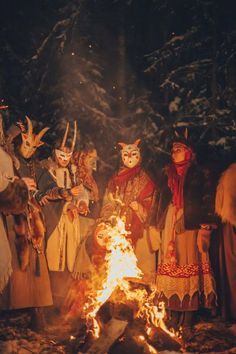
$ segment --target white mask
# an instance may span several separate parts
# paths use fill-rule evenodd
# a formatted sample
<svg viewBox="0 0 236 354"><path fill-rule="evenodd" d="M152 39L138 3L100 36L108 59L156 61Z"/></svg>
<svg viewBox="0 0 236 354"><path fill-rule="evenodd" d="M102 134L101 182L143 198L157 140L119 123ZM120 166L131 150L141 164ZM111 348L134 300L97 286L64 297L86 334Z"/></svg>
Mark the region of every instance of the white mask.
<svg viewBox="0 0 236 354"><path fill-rule="evenodd" d="M117 143L122 147L121 151L121 155L123 163L126 167L131 168L135 167L136 166L140 163L141 159L140 148L139 150L138 144L140 143L140 139L138 139L133 144Z"/></svg>
<svg viewBox="0 0 236 354"><path fill-rule="evenodd" d="M66 127L61 145L60 146L58 149L55 149L55 154L56 160L59 166L64 168L68 166L69 163L73 153L76 141L77 135L77 123L78 122L74 121L74 133L72 143L70 149L66 144L68 136L69 128L70 125L69 122L67 122Z"/></svg>
<svg viewBox="0 0 236 354"><path fill-rule="evenodd" d="M69 163L73 153L74 152L70 152L62 151L67 149L65 148L62 150L60 149L55 149L55 153L56 159L58 163L61 167L66 167Z"/></svg>

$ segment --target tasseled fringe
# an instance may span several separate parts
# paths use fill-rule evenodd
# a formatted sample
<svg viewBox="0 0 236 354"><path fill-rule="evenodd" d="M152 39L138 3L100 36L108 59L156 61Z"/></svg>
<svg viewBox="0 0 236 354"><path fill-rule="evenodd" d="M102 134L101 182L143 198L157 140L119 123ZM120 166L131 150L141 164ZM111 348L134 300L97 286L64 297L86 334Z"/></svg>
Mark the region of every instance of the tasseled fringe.
<svg viewBox="0 0 236 354"><path fill-rule="evenodd" d="M212 291L206 294L201 293L203 292L197 291L193 294L190 296L189 303L191 303L194 295L197 294L198 294L199 300L202 296L204 300L203 303L204 303L206 308L212 308L212 302L214 306L214 307L218 306L218 300L216 292L213 289ZM189 296L189 294L185 294L180 298L178 294L176 293L171 296L177 296L180 302L180 308L184 307L183 306L183 303L185 296ZM166 304L167 308L171 307L170 306L170 304L171 298L168 298L163 294L166 298L167 303ZM210 301L210 297L212 296L213 297L213 301ZM200 302L202 305L202 300Z"/></svg>

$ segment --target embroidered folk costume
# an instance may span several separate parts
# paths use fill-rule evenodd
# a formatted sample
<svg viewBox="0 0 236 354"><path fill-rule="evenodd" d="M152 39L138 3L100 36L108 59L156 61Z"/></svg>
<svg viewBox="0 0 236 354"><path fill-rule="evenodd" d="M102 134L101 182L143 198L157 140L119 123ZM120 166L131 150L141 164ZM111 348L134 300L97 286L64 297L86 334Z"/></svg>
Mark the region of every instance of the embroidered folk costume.
<svg viewBox="0 0 236 354"><path fill-rule="evenodd" d="M172 163L164 169L163 177L160 186L160 192L158 198L157 226L161 233L161 243L159 253L156 286L161 298L165 301L167 309L180 312L185 313L185 318L191 319L191 311L198 310L200 306L213 307L215 300L215 290L214 281L209 261L208 251L211 231L209 230L214 222L214 209L213 204L214 194L208 173L202 168L202 169L195 163L192 149L187 139L176 138L173 144L172 151Z"/></svg>
<svg viewBox="0 0 236 354"><path fill-rule="evenodd" d="M125 218L126 231L129 231L129 237L134 247L138 262L138 266L144 273L143 278L150 282L155 278L156 256L150 241L149 223L155 196L155 186L151 179L141 166L141 157L140 150L138 146L140 139L131 144L119 143L121 150L121 154L123 165L115 175L110 180L107 187L102 208L101 217L106 219L113 215L118 215Z"/></svg>

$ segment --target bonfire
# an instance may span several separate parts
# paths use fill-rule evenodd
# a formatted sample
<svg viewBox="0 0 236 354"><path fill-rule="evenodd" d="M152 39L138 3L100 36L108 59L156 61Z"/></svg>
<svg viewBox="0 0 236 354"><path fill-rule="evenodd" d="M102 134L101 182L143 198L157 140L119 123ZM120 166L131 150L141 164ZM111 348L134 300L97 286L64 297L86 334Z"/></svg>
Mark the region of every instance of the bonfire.
<svg viewBox="0 0 236 354"><path fill-rule="evenodd" d="M112 348L117 348L124 345L132 339L132 344L145 348L145 352L150 353L158 353L155 348L158 336L167 340L171 343L171 349L179 349L180 345L175 334L169 331L165 325L164 321L165 317L165 307L163 302L158 302L158 297L154 285L145 283L142 277L142 273L137 265L137 261L131 241L129 239L129 234L125 228L125 221L119 217L115 217L109 225L106 225L106 235L105 242L106 252L103 261L102 267L98 268L96 273L92 276L87 297L83 307L81 316L84 320L86 324L86 329L88 336L80 350L87 353L112 353Z"/></svg>

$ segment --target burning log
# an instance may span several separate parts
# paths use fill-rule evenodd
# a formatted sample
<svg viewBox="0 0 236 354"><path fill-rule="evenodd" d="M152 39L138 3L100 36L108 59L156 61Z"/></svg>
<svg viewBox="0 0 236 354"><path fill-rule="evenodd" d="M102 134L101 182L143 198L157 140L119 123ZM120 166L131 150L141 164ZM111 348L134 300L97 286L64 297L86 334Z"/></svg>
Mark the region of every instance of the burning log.
<svg viewBox="0 0 236 354"><path fill-rule="evenodd" d="M103 331L101 335L92 345L88 351L86 351L86 354L103 354L108 352L112 345L123 333L128 324L128 321L124 321L113 318L103 327Z"/></svg>
<svg viewBox="0 0 236 354"><path fill-rule="evenodd" d="M165 350L167 349L173 351L180 351L180 350L182 346L182 341L177 338L176 336L172 337L168 334L162 329L160 328L156 328L152 327L149 334L148 339L149 337L149 343L155 348L159 350Z"/></svg>
<svg viewBox="0 0 236 354"><path fill-rule="evenodd" d="M85 345L81 347L80 353L94 354L101 353L117 354L120 353L158 353L158 350L163 350L165 349L177 351L181 348L181 343L176 337L172 337L162 329L153 325L148 324L148 317L137 318L140 312L139 303L139 299L127 300L124 292L118 286L113 292L110 298L102 305L97 313L96 318L100 328L101 332L99 336L95 341L91 338L87 338ZM131 281L130 284L131 289L141 291L144 289L150 293L151 291L146 284Z"/></svg>

